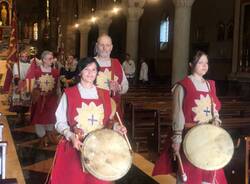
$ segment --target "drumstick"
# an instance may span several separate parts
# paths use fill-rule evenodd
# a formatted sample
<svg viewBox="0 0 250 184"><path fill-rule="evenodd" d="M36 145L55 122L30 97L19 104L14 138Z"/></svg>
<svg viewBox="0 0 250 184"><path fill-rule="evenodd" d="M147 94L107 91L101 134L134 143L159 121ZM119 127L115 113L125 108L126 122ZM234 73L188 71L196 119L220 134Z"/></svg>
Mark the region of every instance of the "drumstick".
<svg viewBox="0 0 250 184"><path fill-rule="evenodd" d="M175 153L176 157L177 155L178 163L180 168L181 176L182 181L185 182L187 181L187 176L184 170L181 157L179 153L180 152Z"/></svg>
<svg viewBox="0 0 250 184"><path fill-rule="evenodd" d="M130 151L133 151L127 136L127 134L124 134L125 139L129 147ZM120 125L123 126L124 126L123 123L122 123L119 115L117 111L116 114L116 115L118 119Z"/></svg>

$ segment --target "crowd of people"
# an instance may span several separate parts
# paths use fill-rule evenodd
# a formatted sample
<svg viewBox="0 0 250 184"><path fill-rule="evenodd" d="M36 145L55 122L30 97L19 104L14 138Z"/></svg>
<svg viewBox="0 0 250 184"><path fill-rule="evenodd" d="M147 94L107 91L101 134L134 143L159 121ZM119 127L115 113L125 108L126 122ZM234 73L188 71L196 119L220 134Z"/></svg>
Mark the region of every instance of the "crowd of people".
<svg viewBox="0 0 250 184"><path fill-rule="evenodd" d="M39 60L33 55L29 56L27 50L21 51L19 59L19 64L14 64L13 69L13 84L10 95L10 110L17 113L20 120L24 120L24 114L30 110L31 114L30 122L35 125L35 131L40 140L39 146L44 147L50 144L58 144L54 163L50 179L50 183L84 183L88 184L111 183L96 178L84 170L81 164L79 152L84 138L91 132L105 127L116 131L123 135L127 132L126 127L118 123L116 118L112 112L115 110L123 118L121 103L121 95L126 93L130 85L136 84L136 66L129 54L126 54L126 60L121 64L119 60L110 56L113 46L111 38L107 35L101 35L98 39L96 45L96 56L83 58L77 61L72 54L68 54L65 61L61 62L55 58L51 51L43 51ZM183 159L183 165L188 177L188 182L181 181L179 170L177 173L177 183L197 184L218 182L217 183L224 184L226 181L223 170L213 171L206 171L197 168L188 161L183 153L181 146L183 137L189 129L199 124L208 123L213 119L213 123L218 127L221 123L219 116L220 103L216 95L215 85L214 81L203 79L208 70L208 56L203 52L199 51L194 58L189 64L191 69L191 74L175 84L173 88L173 135L170 140L166 140L166 145L164 151L157 162L155 166L153 175L164 174L168 174L174 172L172 164L172 153L181 155ZM148 65L142 57L139 62L140 69L139 73L139 80L145 85L148 81ZM214 108L206 112L206 118L203 112L202 107L198 107L194 110L199 100L202 101L207 96L211 99L205 108L211 108L211 102ZM56 132L63 136L59 143ZM71 174L67 173L71 170Z"/></svg>

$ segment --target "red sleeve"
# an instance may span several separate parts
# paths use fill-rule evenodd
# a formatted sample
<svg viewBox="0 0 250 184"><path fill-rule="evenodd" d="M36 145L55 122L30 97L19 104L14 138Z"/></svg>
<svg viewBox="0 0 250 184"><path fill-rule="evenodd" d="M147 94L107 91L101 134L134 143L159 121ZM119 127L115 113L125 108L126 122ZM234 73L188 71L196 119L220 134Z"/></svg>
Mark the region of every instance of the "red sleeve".
<svg viewBox="0 0 250 184"><path fill-rule="evenodd" d="M37 66L38 67L35 62L32 62L26 74L26 77L24 78L29 79L35 78L35 70L37 70Z"/></svg>

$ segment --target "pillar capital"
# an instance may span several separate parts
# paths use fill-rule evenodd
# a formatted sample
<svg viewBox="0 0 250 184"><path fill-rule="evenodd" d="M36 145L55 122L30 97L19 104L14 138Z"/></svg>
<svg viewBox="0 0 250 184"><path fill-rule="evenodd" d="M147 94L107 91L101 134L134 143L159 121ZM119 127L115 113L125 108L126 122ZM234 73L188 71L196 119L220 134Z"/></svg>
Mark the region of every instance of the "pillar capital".
<svg viewBox="0 0 250 184"><path fill-rule="evenodd" d="M128 17L128 21L139 21L139 20L142 15L144 11L144 9L139 7L128 7L128 15L127 13Z"/></svg>
<svg viewBox="0 0 250 184"><path fill-rule="evenodd" d="M103 10L99 10L98 12L97 10L97 14L99 18L98 17L97 24L99 28L99 35L104 34L102 33L107 34L108 34L108 30L110 25L112 22L112 20L108 11Z"/></svg>
<svg viewBox="0 0 250 184"><path fill-rule="evenodd" d="M128 0L128 7L132 7L143 8L145 4L145 1L147 0Z"/></svg>
<svg viewBox="0 0 250 184"><path fill-rule="evenodd" d="M79 26L79 31L82 33L88 33L89 32L91 28L91 23L90 25L89 21L86 20L85 22L84 20L84 24Z"/></svg>
<svg viewBox="0 0 250 184"><path fill-rule="evenodd" d="M177 7L191 7L195 0L173 0L173 2L176 8Z"/></svg>

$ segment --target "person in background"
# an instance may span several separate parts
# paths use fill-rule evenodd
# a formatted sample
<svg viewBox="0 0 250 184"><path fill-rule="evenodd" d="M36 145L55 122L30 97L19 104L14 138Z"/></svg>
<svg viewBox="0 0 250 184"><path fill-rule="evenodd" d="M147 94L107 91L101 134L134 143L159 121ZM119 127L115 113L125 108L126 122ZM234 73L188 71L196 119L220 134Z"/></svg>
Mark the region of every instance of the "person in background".
<svg viewBox="0 0 250 184"><path fill-rule="evenodd" d="M129 82L129 84L134 85L135 81L135 73L136 69L134 61L131 59L129 54L127 52L126 57L126 58L122 65L124 71L127 78Z"/></svg>
<svg viewBox="0 0 250 184"><path fill-rule="evenodd" d="M78 63L77 68L79 79L79 83L72 87L66 88L63 94L56 112L56 122L55 127L58 132L63 135L63 139L59 143L57 147L55 159L51 174L50 181L51 184L66 184L70 183L75 184L109 184L110 182L101 180L96 178L86 171L82 166L79 149L83 146L82 142L86 135L92 131L104 128L111 128L114 124L110 124L111 114L111 99L109 95L109 91L99 88L95 84L97 75L99 70L99 66L95 59L91 57L81 59ZM112 129L122 134L126 133L126 128L117 124Z"/></svg>
<svg viewBox="0 0 250 184"><path fill-rule="evenodd" d="M197 125L211 122L218 126L222 123L219 117L219 112L221 105L219 100L216 95L216 91L215 82L211 80L205 80L204 77L208 70L208 57L203 51L198 51L194 57L192 62L188 63L191 69L191 75L187 76L182 80L176 83L173 88L173 117L172 126L173 136L166 141L165 149L156 163L153 171L153 175L166 174L173 172L173 168L171 163L171 143L174 154L180 154L182 158L184 170L187 175L187 182L183 182L186 184L206 184L210 183L227 184L223 169L208 171L197 168L188 161L181 148L182 139L187 131L191 128ZM179 184L183 183L179 172L177 172L177 183Z"/></svg>
<svg viewBox="0 0 250 184"><path fill-rule="evenodd" d="M98 38L96 46L97 54L95 58L100 66L100 70L97 77L97 86L100 88L110 91L110 94L114 100L116 104L118 113L119 113L122 118L121 101L121 95L126 93L128 89L128 82L122 67L119 60L114 58L111 58L110 55L113 48L112 40L111 39L108 35L104 34Z"/></svg>
<svg viewBox="0 0 250 184"><path fill-rule="evenodd" d="M70 87L76 84L76 78L77 74L76 65L77 63L74 58L73 55L68 55L66 60L65 63L64 68L63 66L60 70L60 78L61 88L62 90L68 87Z"/></svg>
<svg viewBox="0 0 250 184"><path fill-rule="evenodd" d="M22 88L22 86L25 82L25 77L30 66L29 60L28 58L29 56L27 51L25 50L24 50L20 53L19 62L20 63L14 63L13 68L13 85L12 90L10 107L10 111L18 113L17 114L18 123L25 123L25 113L29 111L29 106L30 108L31 102L30 96L29 94L25 88Z"/></svg>
<svg viewBox="0 0 250 184"><path fill-rule="evenodd" d="M58 97L59 97L58 91L59 70L52 68L53 58L53 53L49 51L43 51L41 55L41 59L42 63L40 66L35 67L31 67L27 73L26 78L26 88L30 90L32 98L31 117L31 123L35 125L35 130L37 135L40 139L40 146L47 146L49 140L53 144L57 144L57 139L54 130L54 125L56 121L55 113L57 106Z"/></svg>
<svg viewBox="0 0 250 184"><path fill-rule="evenodd" d="M144 59L142 59L144 58L140 59L140 63L141 65L140 69L139 80L140 80L142 84L144 84L148 83L148 66Z"/></svg>

